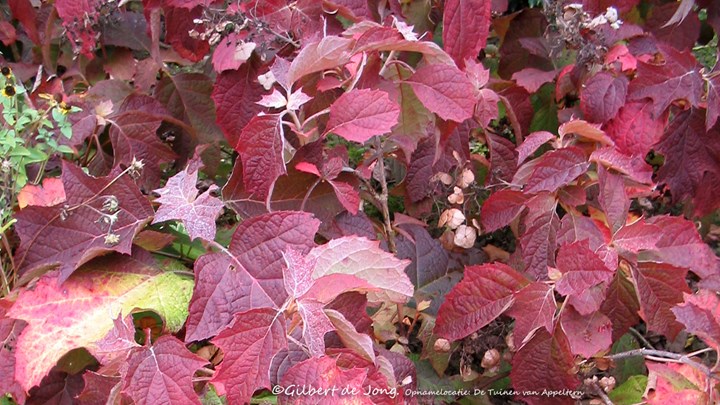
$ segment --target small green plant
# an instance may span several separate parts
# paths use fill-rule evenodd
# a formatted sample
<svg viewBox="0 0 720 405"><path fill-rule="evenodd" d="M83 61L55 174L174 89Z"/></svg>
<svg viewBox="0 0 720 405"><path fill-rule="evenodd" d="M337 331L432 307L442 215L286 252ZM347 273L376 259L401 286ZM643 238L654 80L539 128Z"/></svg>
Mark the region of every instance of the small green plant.
<svg viewBox="0 0 720 405"><path fill-rule="evenodd" d="M29 182L27 167L31 164L40 164L40 168L32 182L37 183L41 180L45 165L52 155L60 153L74 153L71 148L60 143L59 137L71 138L72 126L67 117L69 113L80 111L78 107L69 106L64 102L58 102L51 95L40 94L40 98L46 101L46 107L37 108L28 97L25 87L14 77L11 69L6 66L1 68L2 74L0 96L0 103L2 114L0 130L0 191L0 232L4 232L11 225L10 218L17 194Z"/></svg>

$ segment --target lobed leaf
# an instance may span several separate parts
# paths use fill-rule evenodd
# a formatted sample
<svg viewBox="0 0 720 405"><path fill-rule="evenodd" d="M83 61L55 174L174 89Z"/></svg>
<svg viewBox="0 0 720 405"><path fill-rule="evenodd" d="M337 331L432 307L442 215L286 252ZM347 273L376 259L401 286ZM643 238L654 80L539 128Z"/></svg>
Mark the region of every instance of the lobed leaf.
<svg viewBox="0 0 720 405"><path fill-rule="evenodd" d="M134 349L128 358L127 365L127 371L122 380L123 392L133 399L134 403L140 405L164 403L173 403L200 404L200 400L193 388L192 377L196 370L205 365L207 361L190 352L181 341L171 335L163 335L153 345Z"/></svg>
<svg viewBox="0 0 720 405"><path fill-rule="evenodd" d="M26 391L37 385L63 355L73 349L92 346L114 328L114 320L120 313L128 314L137 308L156 311L163 318L169 331L179 331L188 315L187 308L193 281L175 272L178 266L169 260L158 264L146 253L136 253L133 257L113 255L95 261L87 265L75 275L59 286L59 280L64 276L59 272L52 272L40 279L33 290L24 290L8 313L13 318L25 320L28 324L19 337L15 354L17 363L15 373L17 379Z"/></svg>
<svg viewBox="0 0 720 405"><path fill-rule="evenodd" d="M410 85L418 98L426 108L443 119L458 122L462 122L473 116L475 101L472 84L467 77L454 66L437 64L423 66L419 69L409 78L404 81Z"/></svg>
<svg viewBox="0 0 720 405"><path fill-rule="evenodd" d="M515 293L529 283L527 279L508 266L500 263L478 265L467 267L464 273L464 279L459 283L446 295L444 303L440 307L434 330L435 334L441 337L452 341L461 339L471 334L491 322L507 310L512 305Z"/></svg>
<svg viewBox="0 0 720 405"><path fill-rule="evenodd" d="M211 382L216 388L221 396L225 392L229 403L244 403L249 402L255 391L261 388L270 388L270 369L272 358L281 350L287 348L287 340L283 316L274 309L268 308L258 308L236 314L230 326L219 333L211 342L216 345L222 350L224 355L222 363L218 366Z"/></svg>
<svg viewBox="0 0 720 405"><path fill-rule="evenodd" d="M373 137L389 133L398 122L400 110L397 104L391 101L387 93L381 90L370 90L364 89L351 91L340 96L330 107L330 116L327 126L326 133L335 133L348 140L356 142L363 143Z"/></svg>
<svg viewBox="0 0 720 405"><path fill-rule="evenodd" d="M129 255L133 238L146 223L153 214L152 208L133 181L126 174L115 180L119 172L115 171L110 176L97 178L86 175L81 169L69 163L63 162L62 181L66 196L65 204L49 207L29 206L16 214L17 221L16 230L21 240L15 258L23 278L27 280L50 268L59 266L60 275L57 281L62 284L79 266L100 255L114 251ZM116 220L112 225L102 221L103 204L114 198L117 203L116 213L104 212L116 216ZM118 236L117 244L108 243L106 237L110 232Z"/></svg>

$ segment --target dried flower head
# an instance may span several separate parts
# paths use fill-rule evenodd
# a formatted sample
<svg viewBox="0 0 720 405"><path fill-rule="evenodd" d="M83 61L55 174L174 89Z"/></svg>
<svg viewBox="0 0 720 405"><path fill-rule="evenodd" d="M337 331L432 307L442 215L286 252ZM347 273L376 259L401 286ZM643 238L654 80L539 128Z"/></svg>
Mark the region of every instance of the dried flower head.
<svg viewBox="0 0 720 405"><path fill-rule="evenodd" d="M117 211L119 207L119 203L117 198L113 195L109 195L108 197L107 195L103 204L102 211L110 213L113 213Z"/></svg>
<svg viewBox="0 0 720 405"><path fill-rule="evenodd" d="M109 246L113 246L117 245L120 241L120 236L117 234L113 233L109 233L105 236L104 241L104 243Z"/></svg>

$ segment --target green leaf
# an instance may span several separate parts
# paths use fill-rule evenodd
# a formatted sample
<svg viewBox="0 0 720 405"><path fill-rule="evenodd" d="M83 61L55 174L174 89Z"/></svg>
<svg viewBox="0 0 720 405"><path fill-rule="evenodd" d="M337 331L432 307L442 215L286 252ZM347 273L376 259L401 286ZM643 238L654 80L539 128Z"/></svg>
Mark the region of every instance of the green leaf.
<svg viewBox="0 0 720 405"><path fill-rule="evenodd" d="M644 375L634 375L629 378L622 384L609 393L608 395L615 405L629 405L643 402L643 395L647 385L648 377Z"/></svg>
<svg viewBox="0 0 720 405"><path fill-rule="evenodd" d="M60 129L62 135L69 139L72 137L72 127L70 126L62 126Z"/></svg>
<svg viewBox="0 0 720 405"><path fill-rule="evenodd" d="M559 123L557 115L557 106L554 99L554 86L551 84L544 84L536 94L532 96L532 104L535 111L529 130L530 133L543 130L555 133L558 131Z"/></svg>
<svg viewBox="0 0 720 405"><path fill-rule="evenodd" d="M69 154L73 154L74 152L74 150L68 146L66 145L60 145L56 148L57 152Z"/></svg>
<svg viewBox="0 0 720 405"><path fill-rule="evenodd" d="M637 375L644 374L647 372L643 357L639 356L615 360L616 367L613 370L612 374L615 378L618 384L622 384L632 376ZM640 346L635 338L630 334L625 334L613 345L611 353L615 354L632 350L639 349Z"/></svg>

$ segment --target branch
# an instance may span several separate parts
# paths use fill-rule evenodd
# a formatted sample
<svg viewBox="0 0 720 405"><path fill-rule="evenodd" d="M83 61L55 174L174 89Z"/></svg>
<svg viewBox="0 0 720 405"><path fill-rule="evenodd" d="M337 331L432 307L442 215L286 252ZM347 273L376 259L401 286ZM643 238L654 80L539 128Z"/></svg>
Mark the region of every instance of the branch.
<svg viewBox="0 0 720 405"><path fill-rule="evenodd" d="M394 231L391 224L388 203L388 190L385 170L383 149L380 137L375 137L375 146L378 153L378 164L379 180L381 187L381 192L378 199L380 204L384 222L385 231L387 235L388 247L393 254L397 252L396 247Z"/></svg>
<svg viewBox="0 0 720 405"><path fill-rule="evenodd" d="M686 354L679 354L665 351L643 348L641 348L615 354L604 356L607 359L614 360L641 356L654 361L663 362L672 362L685 364L694 368L706 375L709 378L720 380L720 376L713 375L713 371L703 364L692 360L691 356ZM698 351L690 354L693 355L699 354Z"/></svg>
<svg viewBox="0 0 720 405"><path fill-rule="evenodd" d="M598 395L605 405L615 405L605 392L602 387L601 387L596 383L598 382L593 382L591 386L594 390L597 395Z"/></svg>

